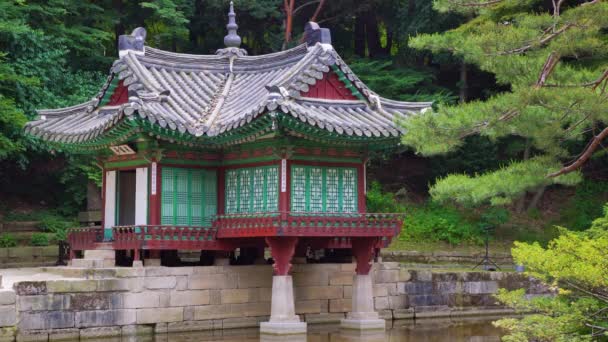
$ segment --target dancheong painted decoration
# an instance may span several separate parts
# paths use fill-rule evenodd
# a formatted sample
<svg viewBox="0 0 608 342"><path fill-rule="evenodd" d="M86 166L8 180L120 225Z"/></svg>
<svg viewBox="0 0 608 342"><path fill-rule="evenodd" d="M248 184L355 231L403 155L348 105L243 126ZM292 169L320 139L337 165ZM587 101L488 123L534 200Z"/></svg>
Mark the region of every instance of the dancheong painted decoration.
<svg viewBox="0 0 608 342"><path fill-rule="evenodd" d="M403 132L398 122L429 107L430 103L401 102L383 98L367 87L352 71L332 46L329 31L311 22L306 25L304 44L289 50L251 57L241 49L232 11L230 33L225 40L226 46L213 55L193 55L164 51L145 45L146 31L141 27L119 38L119 54L101 91L88 102L66 108L38 111L38 119L27 124L26 133L53 149L96 155L103 168L103 226L73 229L68 236L73 258L86 249L111 248L132 259L153 258L179 250L198 250L212 258L236 253L255 259L263 254L266 247L298 256L342 254L348 256L385 246L401 229L402 219L399 215L367 213L365 203L365 164L372 153L396 147ZM275 263L275 269L279 274L289 268Z"/></svg>

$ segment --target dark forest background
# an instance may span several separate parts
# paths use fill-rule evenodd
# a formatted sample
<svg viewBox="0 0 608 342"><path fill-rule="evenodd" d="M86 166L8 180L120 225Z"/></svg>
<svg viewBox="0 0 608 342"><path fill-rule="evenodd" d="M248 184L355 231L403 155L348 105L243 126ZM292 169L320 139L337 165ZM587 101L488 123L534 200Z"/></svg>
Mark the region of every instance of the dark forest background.
<svg viewBox="0 0 608 342"><path fill-rule="evenodd" d="M40 218L42 213L70 218L85 207L87 182L100 182L100 170L89 157L50 152L22 134L22 125L35 117L35 109L70 106L89 99L97 93L118 53L116 48L118 36L141 26L148 30L147 45L183 53L212 54L223 45L227 18L228 0L171 0L137 1L123 0L67 1L61 0L35 1L0 1L0 211L6 219ZM292 47L300 43L304 24L311 19L330 29L334 47L365 83L385 97L407 101L432 101L449 104L484 99L509 89L497 85L493 76L465 63L448 53L433 53L408 47L409 39L417 34L443 32L455 28L470 19L465 14L436 12L431 0L297 0L235 0L235 8L243 47L252 55L267 53ZM395 155L376 158L370 165L370 209L387 210L397 198L400 204L392 209L410 212L410 228L403 240L433 240L451 243L480 243L483 225L498 224L504 229L497 234L501 239L548 240L553 234L552 226L557 223L583 229L600 214L608 189L604 164L591 162L584 169L585 181L575 187L551 187L539 195L533 193L514 204L498 208L454 206L434 203L428 199L428 188L437 178L452 173L476 174L499 168L504 162L522 157L526 148L520 139L511 138L495 141L472 135L456 152L424 159L405 147Z"/></svg>

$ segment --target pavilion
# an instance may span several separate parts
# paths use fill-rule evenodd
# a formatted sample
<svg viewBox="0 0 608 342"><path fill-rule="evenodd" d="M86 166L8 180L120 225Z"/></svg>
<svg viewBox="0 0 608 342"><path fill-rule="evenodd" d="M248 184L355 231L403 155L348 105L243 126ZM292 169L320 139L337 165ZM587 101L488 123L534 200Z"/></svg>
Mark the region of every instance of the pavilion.
<svg viewBox="0 0 608 342"><path fill-rule="evenodd" d="M357 262L353 288L353 310L342 325L354 329L384 329L384 323L374 311L370 271L373 252L386 245L401 230L402 220L398 215L366 213L366 162L371 154L398 146L403 131L398 122L429 107L431 103L400 102L383 98L368 88L351 70L332 47L329 31L311 22L306 25L304 44L285 51L251 57L241 48L232 4L223 48L214 55L191 55L160 50L145 45L146 31L141 27L119 38L119 54L101 91L88 102L66 108L38 111L39 118L27 124L26 132L53 149L96 155L103 172L103 227L73 229L68 237L72 259L83 252L106 252L113 267L115 255L131 257L134 264L153 265L175 250L196 250L219 261L229 253L238 249L242 255L263 256L264 247L269 247L274 263L271 318L261 325L261 331L280 334L306 331L306 324L295 315L292 280L289 274L292 259L319 250L342 250L352 254Z"/></svg>

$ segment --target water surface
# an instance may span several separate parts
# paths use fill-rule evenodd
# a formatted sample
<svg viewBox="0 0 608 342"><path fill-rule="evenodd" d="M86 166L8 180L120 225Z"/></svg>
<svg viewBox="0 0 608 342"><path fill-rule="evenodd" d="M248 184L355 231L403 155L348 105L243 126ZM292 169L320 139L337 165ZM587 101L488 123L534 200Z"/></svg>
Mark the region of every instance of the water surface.
<svg viewBox="0 0 608 342"><path fill-rule="evenodd" d="M258 329L240 329L182 333L178 334L164 334L152 336L136 337L124 339L121 341L138 342L196 342L200 341L237 342L273 342L277 341L296 342L357 342L361 341L378 342L427 342L499 342L503 332L490 323L501 317L486 317L454 320L446 319L428 319L415 321L395 321L392 327L383 332L377 333L361 333L341 330L338 325L309 325L307 336L295 336L283 337L259 335Z"/></svg>

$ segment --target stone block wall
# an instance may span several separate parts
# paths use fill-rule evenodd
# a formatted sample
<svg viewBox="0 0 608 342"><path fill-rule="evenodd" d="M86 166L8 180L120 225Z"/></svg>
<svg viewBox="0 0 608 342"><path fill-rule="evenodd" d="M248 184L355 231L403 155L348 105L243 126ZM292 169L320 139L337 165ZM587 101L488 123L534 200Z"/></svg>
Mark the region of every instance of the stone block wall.
<svg viewBox="0 0 608 342"><path fill-rule="evenodd" d="M50 246L38 247L25 246L6 248L0 248L0 268L30 267L41 266L50 266L55 264L58 259L58 246L54 245Z"/></svg>
<svg viewBox="0 0 608 342"><path fill-rule="evenodd" d="M444 251L423 252L419 251L396 251L382 250L381 255L384 261L395 262L418 265L446 264L455 265L474 265L481 261L484 256L484 252ZM515 266L511 254L507 252L492 252L490 256L496 263L502 266Z"/></svg>
<svg viewBox="0 0 608 342"><path fill-rule="evenodd" d="M0 292L0 326L10 327L1 333L7 339L27 340L130 335L155 332L174 332L253 327L269 318L273 269L268 265L222 266L169 268L165 267L90 269L78 268L49 268L45 270L72 279L22 282L14 284L13 289ZM437 273L407 270L396 263L387 262L373 266L375 307L385 319L399 319L496 313L505 313L492 296L500 286L513 289L523 287L533 294L545 293L544 287L518 274L473 272L451 273ZM310 264L293 266L296 313L309 323L337 323L350 311L354 264Z"/></svg>

